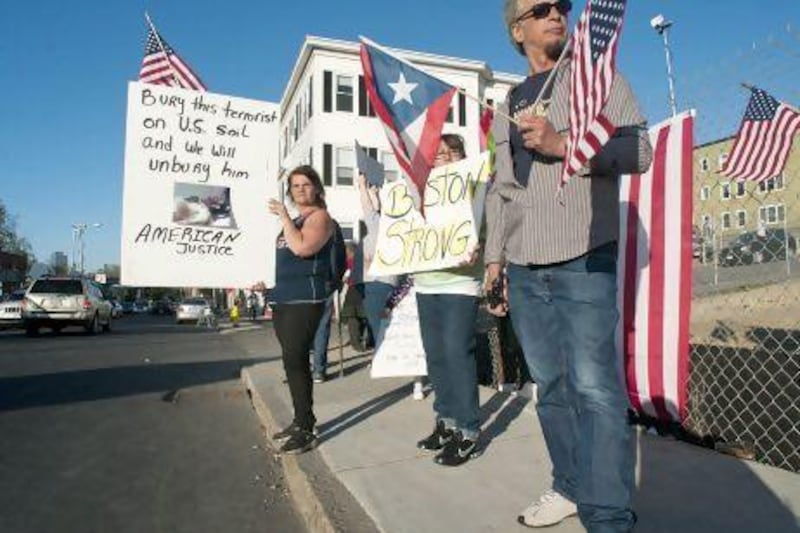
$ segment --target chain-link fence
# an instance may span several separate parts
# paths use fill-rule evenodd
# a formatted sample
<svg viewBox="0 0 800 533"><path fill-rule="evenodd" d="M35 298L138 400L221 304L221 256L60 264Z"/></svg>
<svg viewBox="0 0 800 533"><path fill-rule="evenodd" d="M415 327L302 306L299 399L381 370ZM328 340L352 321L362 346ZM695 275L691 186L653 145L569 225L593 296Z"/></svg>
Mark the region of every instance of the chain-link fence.
<svg viewBox="0 0 800 533"><path fill-rule="evenodd" d="M718 172L726 162L750 93L741 83L756 85L786 104L800 106L800 33L788 28L779 35L753 45L747 51L732 54L728 60L678 80L679 98L697 111L694 157L694 293L692 314L688 417L683 426L690 434L755 460L800 473L800 259L797 252L800 235L800 136L796 138L783 173L761 182L731 180Z"/></svg>

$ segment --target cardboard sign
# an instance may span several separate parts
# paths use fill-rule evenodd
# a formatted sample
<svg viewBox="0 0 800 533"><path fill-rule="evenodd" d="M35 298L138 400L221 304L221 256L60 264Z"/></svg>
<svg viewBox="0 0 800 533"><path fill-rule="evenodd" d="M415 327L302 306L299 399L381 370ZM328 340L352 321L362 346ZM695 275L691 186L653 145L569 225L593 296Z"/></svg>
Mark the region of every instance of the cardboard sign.
<svg viewBox="0 0 800 533"><path fill-rule="evenodd" d="M468 261L478 241L478 234L483 218L485 196L489 173L489 152L484 152L478 156L445 166L435 168L431 171L425 190L424 217L417 208L413 191L406 181L401 179L384 185L381 191L381 213L376 250L369 272L373 276L379 276L439 270L458 266Z"/></svg>
<svg viewBox="0 0 800 533"><path fill-rule="evenodd" d="M413 376L422 376L427 375L426 359L421 337L415 290L412 288L393 310L384 330L384 336L373 358L371 369L371 378Z"/></svg>
<svg viewBox="0 0 800 533"><path fill-rule="evenodd" d="M267 212L267 198L279 196L277 177L279 169L278 148L279 108L277 104L135 82L131 82L128 95L121 256L121 284L135 286L191 286L215 288L248 287L259 281L274 285L274 244L280 229L278 220Z"/></svg>

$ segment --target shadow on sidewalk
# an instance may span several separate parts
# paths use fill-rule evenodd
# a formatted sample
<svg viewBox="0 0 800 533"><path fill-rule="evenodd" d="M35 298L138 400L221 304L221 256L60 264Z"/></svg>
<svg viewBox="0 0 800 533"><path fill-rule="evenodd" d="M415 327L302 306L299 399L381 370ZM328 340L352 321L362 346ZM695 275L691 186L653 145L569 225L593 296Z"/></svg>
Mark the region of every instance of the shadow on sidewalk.
<svg viewBox="0 0 800 533"><path fill-rule="evenodd" d="M355 426L366 419L383 411L398 402L408 397L414 384L408 383L385 393L341 414L334 418L323 423L318 426L319 432L318 444L321 444L330 439L335 437L344 431Z"/></svg>
<svg viewBox="0 0 800 533"><path fill-rule="evenodd" d="M644 533L670 533L676 531L687 533L703 533L711 531L724 531L730 533L748 533L756 531L783 532L800 532L800 520L773 489L763 481L751 467L758 466L760 473L769 474L765 467L667 438L640 434L638 440L640 460L640 475L633 499L633 507L640 516L636 531ZM795 493L788 484L800 485L788 476L773 476L769 478L785 485L779 488L786 494Z"/></svg>
<svg viewBox="0 0 800 533"><path fill-rule="evenodd" d="M194 386L238 379L243 367L274 360L280 358L255 358L202 362L127 366L14 377L0 378L0 412L46 406L98 400L148 393L174 391Z"/></svg>
<svg viewBox="0 0 800 533"><path fill-rule="evenodd" d="M510 425L523 411L529 400L523 397L504 392L496 392L493 396L482 405L479 412L481 427L481 433L479 439L480 446L484 452L488 449L493 440L504 433Z"/></svg>

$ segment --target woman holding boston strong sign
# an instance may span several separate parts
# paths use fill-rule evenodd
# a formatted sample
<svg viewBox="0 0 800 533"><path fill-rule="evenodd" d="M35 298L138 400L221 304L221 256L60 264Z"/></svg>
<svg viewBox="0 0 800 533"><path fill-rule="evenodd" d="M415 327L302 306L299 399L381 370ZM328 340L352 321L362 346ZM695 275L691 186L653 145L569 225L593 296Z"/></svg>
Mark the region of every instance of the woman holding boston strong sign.
<svg viewBox="0 0 800 533"><path fill-rule="evenodd" d="M313 385L308 356L319 323L323 314L325 302L332 290L331 248L334 244L334 223L327 211L322 183L317 172L311 166L300 166L291 172L288 179L289 198L300 214L294 219L290 217L284 204L274 199L269 201L269 211L280 218L282 229L276 244L276 283L270 298L274 302L273 323L282 351L282 357L294 408L294 419L291 425L273 436L275 440L288 439L281 448L282 453L302 453L312 448L316 441L314 430L316 419L313 412Z"/></svg>
<svg viewBox="0 0 800 533"><path fill-rule="evenodd" d="M478 309L478 298L483 272L476 252L469 264L456 268L432 272L417 273L413 276L416 292L421 335L426 356L428 375L435 392L434 410L436 414L435 428L430 435L417 443L419 449L439 451L434 462L447 466L458 466L473 457L479 432L479 408L476 361L476 342L474 326ZM442 166L465 158L463 142L458 135L443 134L433 166Z"/></svg>

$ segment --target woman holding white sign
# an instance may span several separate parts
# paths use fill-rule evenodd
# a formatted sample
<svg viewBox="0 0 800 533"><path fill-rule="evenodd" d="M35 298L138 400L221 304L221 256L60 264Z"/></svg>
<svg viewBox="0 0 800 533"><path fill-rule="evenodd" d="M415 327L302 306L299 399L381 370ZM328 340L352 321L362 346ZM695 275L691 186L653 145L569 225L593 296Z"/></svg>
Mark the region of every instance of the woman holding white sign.
<svg viewBox="0 0 800 533"><path fill-rule="evenodd" d="M476 256L469 264L462 267L433 272L414 274L414 284L416 289L420 329L427 362L428 375L435 392L434 410L436 414L435 428L429 436L417 443L419 449L439 451L434 462L447 466L457 466L469 460L474 455L480 426L477 376L475 327L482 274L482 267ZM435 160L436 167L462 160L465 156L463 142L458 135L443 134Z"/></svg>
<svg viewBox="0 0 800 533"><path fill-rule="evenodd" d="M276 246L276 284L270 295L274 303L273 322L277 337L281 345L283 362L294 408L294 419L291 425L272 436L276 440L288 439L281 447L282 453L302 453L311 449L317 440L314 431L316 420L313 411L313 383L308 357L318 325L322 316L326 299L332 291L331 247L333 243L334 224L326 209L323 185L317 172L311 166L300 166L291 172L288 179L289 198L300 214L294 219L290 217L284 204L274 199L269 200L269 211L279 217L282 227Z"/></svg>

